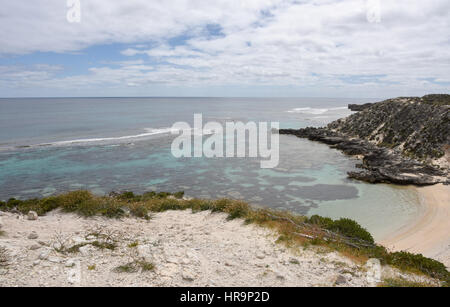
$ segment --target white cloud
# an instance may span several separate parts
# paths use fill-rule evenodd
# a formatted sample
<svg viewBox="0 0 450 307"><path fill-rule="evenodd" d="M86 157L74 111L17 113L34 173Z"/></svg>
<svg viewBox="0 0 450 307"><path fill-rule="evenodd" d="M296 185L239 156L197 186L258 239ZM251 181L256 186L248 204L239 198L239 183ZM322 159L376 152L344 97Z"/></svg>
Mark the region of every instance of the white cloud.
<svg viewBox="0 0 450 307"><path fill-rule="evenodd" d="M339 94L347 92L367 95L406 92L447 91L442 84L423 82L423 79L448 80L450 68L450 2L446 0L400 0L394 1L380 0L381 16L379 24L367 21L366 0L333 1L329 0L295 1L291 0L217 0L213 1L201 0L133 0L125 1L103 0L81 0L82 19L80 24L70 24L65 19L65 1L53 0L37 5L12 1L2 4L4 15L0 19L0 26L4 30L0 37L0 53L5 55L30 53L38 51L73 52L89 46L108 43L126 43L131 45L120 53L125 57L141 57L135 62L101 66L99 62L85 74L67 77L54 77L51 72L44 73L45 86L68 88L76 86L127 85L135 87L148 87L154 84L165 84L173 86L230 86L249 85L296 86L300 91L306 89ZM209 35L206 25L217 25L221 35ZM170 40L184 35L188 40L173 47ZM374 75L384 75L376 80L369 79ZM367 76L360 83L357 76ZM7 81L0 79L0 88ZM27 75L23 71L22 82ZM28 77L34 80L32 72Z"/></svg>

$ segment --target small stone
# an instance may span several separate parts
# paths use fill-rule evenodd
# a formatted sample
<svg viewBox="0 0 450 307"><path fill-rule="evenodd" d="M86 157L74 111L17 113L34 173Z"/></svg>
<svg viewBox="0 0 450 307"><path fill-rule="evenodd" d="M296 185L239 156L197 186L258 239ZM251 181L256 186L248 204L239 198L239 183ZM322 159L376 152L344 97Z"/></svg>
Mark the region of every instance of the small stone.
<svg viewBox="0 0 450 307"><path fill-rule="evenodd" d="M66 267L70 268L75 266L75 260L71 259L70 259L66 261L65 266Z"/></svg>
<svg viewBox="0 0 450 307"><path fill-rule="evenodd" d="M285 278L285 277L281 272L275 271L276 278L280 280L284 280Z"/></svg>
<svg viewBox="0 0 450 307"><path fill-rule="evenodd" d="M31 250L37 250L41 248L41 245L37 244L35 244L31 246L28 248Z"/></svg>
<svg viewBox="0 0 450 307"><path fill-rule="evenodd" d="M40 260L37 260L33 262L33 266L36 266L40 264Z"/></svg>
<svg viewBox="0 0 450 307"><path fill-rule="evenodd" d="M52 244L52 247L56 250L58 251L61 250L62 246L60 243L56 242Z"/></svg>
<svg viewBox="0 0 450 307"><path fill-rule="evenodd" d="M186 265L190 264L190 259L186 258L184 258L181 260L182 264L184 264Z"/></svg>
<svg viewBox="0 0 450 307"><path fill-rule="evenodd" d="M179 259L175 257L168 257L166 261L169 263L177 264L179 263Z"/></svg>
<svg viewBox="0 0 450 307"><path fill-rule="evenodd" d="M49 257L50 251L48 250L44 250L44 252L43 250L39 256L39 259L42 260L47 260Z"/></svg>
<svg viewBox="0 0 450 307"><path fill-rule="evenodd" d="M61 263L61 260L59 258L55 257L49 257L48 260L49 262L56 263Z"/></svg>
<svg viewBox="0 0 450 307"><path fill-rule="evenodd" d="M256 256L257 258L262 260L263 258L264 260L265 256L263 253L259 252L256 254Z"/></svg>
<svg viewBox="0 0 450 307"><path fill-rule="evenodd" d="M39 237L37 233L35 232L33 232L29 234L28 239L33 240L37 239Z"/></svg>
<svg viewBox="0 0 450 307"><path fill-rule="evenodd" d="M183 271L182 276L183 279L187 281L194 281L195 277L193 273L189 271Z"/></svg>
<svg viewBox="0 0 450 307"><path fill-rule="evenodd" d="M342 285L347 283L347 279L342 275L338 275L336 280L335 283L337 285Z"/></svg>
<svg viewBox="0 0 450 307"><path fill-rule="evenodd" d="M0 218L0 231L2 229L4 224L3 223L1 216Z"/></svg>
<svg viewBox="0 0 450 307"><path fill-rule="evenodd" d="M34 211L29 211L27 215L27 219L30 221L34 221L38 219L38 214Z"/></svg>
<svg viewBox="0 0 450 307"><path fill-rule="evenodd" d="M87 245L79 248L79 252L84 256L88 256L92 250L92 247L89 245Z"/></svg>
<svg viewBox="0 0 450 307"><path fill-rule="evenodd" d="M347 281L351 281L353 278L352 274L348 273L342 275L346 278Z"/></svg>
<svg viewBox="0 0 450 307"><path fill-rule="evenodd" d="M138 255L146 261L148 262L152 262L153 260L153 255L152 255L150 247L147 245L138 245L137 249Z"/></svg>

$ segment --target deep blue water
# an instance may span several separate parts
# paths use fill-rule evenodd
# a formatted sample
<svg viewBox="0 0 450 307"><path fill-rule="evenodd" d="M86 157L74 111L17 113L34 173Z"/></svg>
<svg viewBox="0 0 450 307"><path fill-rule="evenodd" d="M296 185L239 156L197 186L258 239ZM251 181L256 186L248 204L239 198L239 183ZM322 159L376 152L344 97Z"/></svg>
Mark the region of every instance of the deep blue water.
<svg viewBox="0 0 450 307"><path fill-rule="evenodd" d="M241 158L218 159L194 158L175 159L170 150L173 137L167 131L177 121L193 122L194 113L202 113L205 121L279 121L281 128L296 128L322 125L350 114L346 107L350 103L365 103L371 100L333 99L314 99L246 98L239 99L213 98L81 98L76 99L0 99L0 199L37 197L77 189L87 189L99 194L127 190L138 192L184 190L188 196L214 198L226 197L245 200L257 205L286 209L301 213L355 218L379 237L391 230L400 227L420 210L417 194L411 189L385 185L375 186L348 180L345 173L354 169L355 160L323 145L289 136L280 136L280 165L274 169L260 169L259 159Z"/></svg>

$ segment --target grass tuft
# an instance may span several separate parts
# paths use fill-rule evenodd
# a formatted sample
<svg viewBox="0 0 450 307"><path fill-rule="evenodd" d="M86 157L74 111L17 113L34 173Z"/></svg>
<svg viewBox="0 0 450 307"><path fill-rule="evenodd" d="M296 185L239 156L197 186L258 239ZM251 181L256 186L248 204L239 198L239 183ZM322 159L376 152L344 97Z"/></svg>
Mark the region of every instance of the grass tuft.
<svg viewBox="0 0 450 307"><path fill-rule="evenodd" d="M155 268L154 264L147 262L143 260L138 260L116 267L113 271L117 273L137 273L140 269L142 273L143 272L153 271Z"/></svg>

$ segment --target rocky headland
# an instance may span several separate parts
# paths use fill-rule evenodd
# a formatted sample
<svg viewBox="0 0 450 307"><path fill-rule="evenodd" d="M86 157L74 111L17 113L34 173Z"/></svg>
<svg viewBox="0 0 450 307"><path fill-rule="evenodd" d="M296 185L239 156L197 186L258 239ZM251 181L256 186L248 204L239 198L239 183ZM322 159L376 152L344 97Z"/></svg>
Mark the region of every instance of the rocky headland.
<svg viewBox="0 0 450 307"><path fill-rule="evenodd" d="M429 95L422 97L404 97L391 99L377 103L357 106L349 105L350 109L358 112L346 118L335 121L323 128L287 129L280 130L280 134L291 135L327 144L350 155L359 157L363 162L356 166L362 170L348 173L349 177L371 183L388 183L423 186L441 183L449 184L450 146L450 95Z"/></svg>

